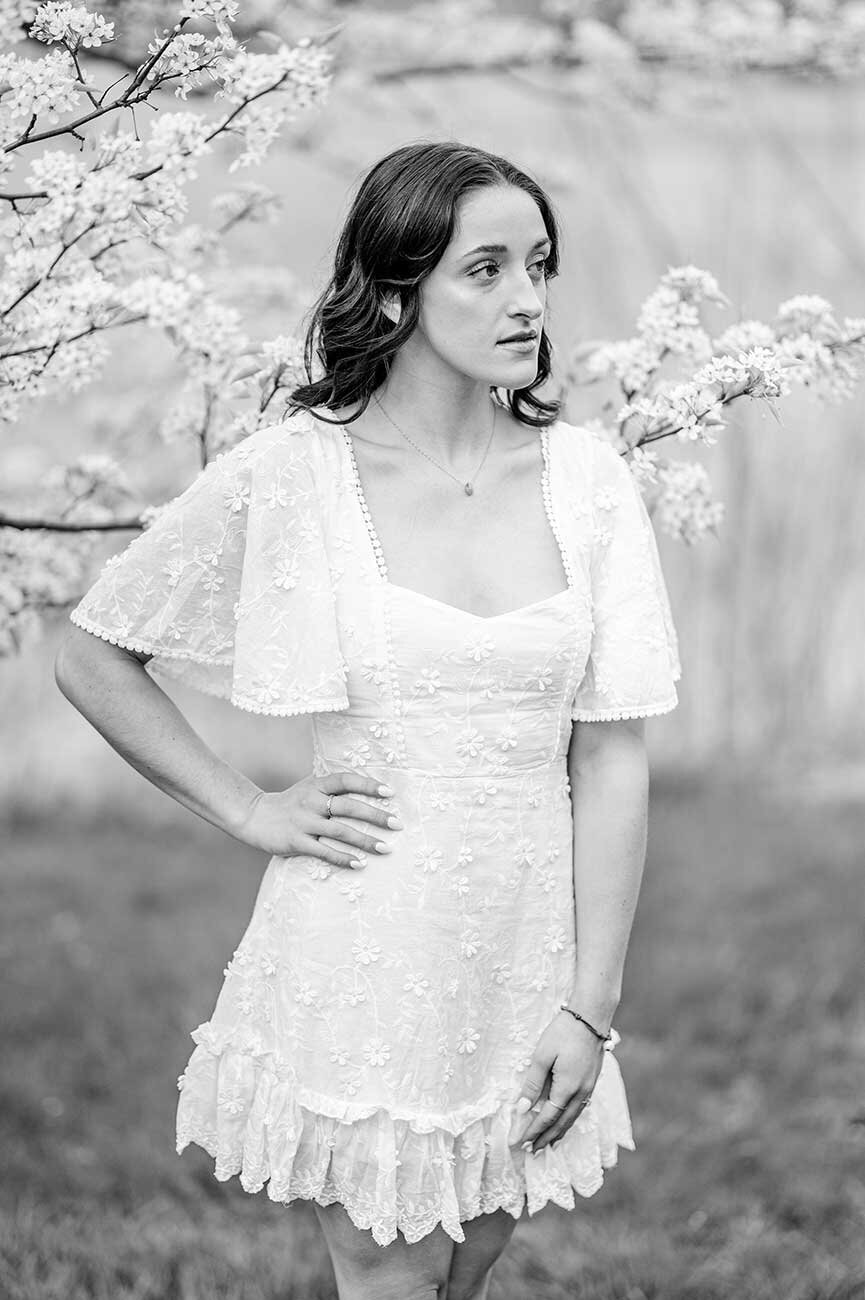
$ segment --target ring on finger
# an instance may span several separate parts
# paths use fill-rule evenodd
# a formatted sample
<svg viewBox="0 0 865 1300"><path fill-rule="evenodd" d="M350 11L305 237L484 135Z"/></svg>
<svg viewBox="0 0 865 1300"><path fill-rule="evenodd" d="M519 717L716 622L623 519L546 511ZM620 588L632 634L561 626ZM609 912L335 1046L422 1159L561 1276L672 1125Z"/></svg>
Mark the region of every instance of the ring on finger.
<svg viewBox="0 0 865 1300"><path fill-rule="evenodd" d="M330 819L332 816L332 802L335 796L333 793L327 795L325 817Z"/></svg>

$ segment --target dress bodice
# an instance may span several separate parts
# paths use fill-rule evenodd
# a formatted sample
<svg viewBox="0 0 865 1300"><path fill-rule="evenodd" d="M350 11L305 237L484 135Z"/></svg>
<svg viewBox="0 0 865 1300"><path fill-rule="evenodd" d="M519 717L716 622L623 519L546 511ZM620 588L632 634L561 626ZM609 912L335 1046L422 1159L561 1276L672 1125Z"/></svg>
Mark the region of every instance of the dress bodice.
<svg viewBox="0 0 865 1300"><path fill-rule="evenodd" d="M364 766L398 762L400 767L447 776L502 776L549 764L565 756L571 731L570 704L589 652L592 622L586 590L576 583L551 498L546 430L541 432L542 468L540 484L547 521L558 548L568 585L554 594L498 615L484 617L389 581L380 541L364 495L349 433L341 428L342 477L346 487L340 513L356 547L366 559L375 627L381 632L380 655L347 660L346 689L350 703L348 712L318 714L314 729L316 761L321 771L335 762Z"/></svg>
<svg viewBox="0 0 865 1300"><path fill-rule="evenodd" d="M570 703L588 648L588 634L578 595L571 587L510 613L490 618L479 617L389 582L379 589L393 655L394 693L376 671L349 663L349 711L316 715L314 730L318 760L330 768L335 763L363 767L392 763L399 755L399 766L446 776L504 776L548 764L565 756L571 732Z"/></svg>

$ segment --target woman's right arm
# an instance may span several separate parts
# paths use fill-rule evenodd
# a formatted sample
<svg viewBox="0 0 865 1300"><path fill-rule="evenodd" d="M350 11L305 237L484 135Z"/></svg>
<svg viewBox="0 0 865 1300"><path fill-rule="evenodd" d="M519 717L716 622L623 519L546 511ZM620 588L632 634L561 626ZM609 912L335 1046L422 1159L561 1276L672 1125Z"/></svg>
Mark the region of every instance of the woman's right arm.
<svg viewBox="0 0 865 1300"><path fill-rule="evenodd" d="M284 791L268 793L219 757L207 745L168 696L144 669L150 657L113 645L74 625L69 626L55 660L55 681L65 697L133 768L179 803L243 843L283 856L310 854L344 867L356 861L356 855L340 852L313 837L322 834L374 852L377 839L345 823L323 818L323 791L341 796L333 803L334 812L387 827L387 810L347 796L354 794L380 797L378 782L357 773L333 773L314 781L307 777Z"/></svg>

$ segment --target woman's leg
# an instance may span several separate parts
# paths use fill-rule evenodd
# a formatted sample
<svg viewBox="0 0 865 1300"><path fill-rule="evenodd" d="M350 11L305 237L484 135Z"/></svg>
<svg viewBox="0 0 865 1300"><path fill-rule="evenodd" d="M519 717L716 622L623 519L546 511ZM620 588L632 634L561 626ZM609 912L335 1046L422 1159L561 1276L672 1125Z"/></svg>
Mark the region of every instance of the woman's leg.
<svg viewBox="0 0 865 1300"><path fill-rule="evenodd" d="M499 1209L461 1223L466 1239L461 1244L455 1242L444 1300L487 1300L493 1265L507 1245L518 1221L505 1210Z"/></svg>
<svg viewBox="0 0 865 1300"><path fill-rule="evenodd" d="M445 1300L452 1254L457 1243L439 1226L415 1243L407 1243L401 1234L386 1247L375 1243L370 1230L356 1228L343 1207L337 1203L324 1207L312 1202L325 1238L337 1281L339 1300Z"/></svg>

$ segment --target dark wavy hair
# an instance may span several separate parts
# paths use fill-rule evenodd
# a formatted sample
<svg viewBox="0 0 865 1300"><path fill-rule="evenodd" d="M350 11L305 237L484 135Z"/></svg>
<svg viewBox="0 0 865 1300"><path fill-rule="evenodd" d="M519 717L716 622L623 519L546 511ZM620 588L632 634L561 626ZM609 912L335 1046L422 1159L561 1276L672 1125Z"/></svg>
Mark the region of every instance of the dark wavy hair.
<svg viewBox="0 0 865 1300"><path fill-rule="evenodd" d="M457 141L409 143L396 149L378 161L365 176L341 232L336 251L332 277L312 307L304 345L304 365L307 381L292 390L288 399L295 410L319 407L332 410L361 402L353 421L366 409L373 394L387 376L393 356L416 327L419 316L419 287L441 258L454 233L458 200L469 192L492 185L511 185L523 189L538 204L551 245L544 272L547 281L559 273L559 242L557 221L550 199L537 182L505 158ZM539 343L537 376L528 387L507 391L506 405L522 423L539 428L557 420L561 402L543 400L534 392L550 375L552 347L543 328ZM394 324L382 309L382 295L398 291L402 309L398 324ZM321 377L313 379L313 360L318 359Z"/></svg>

